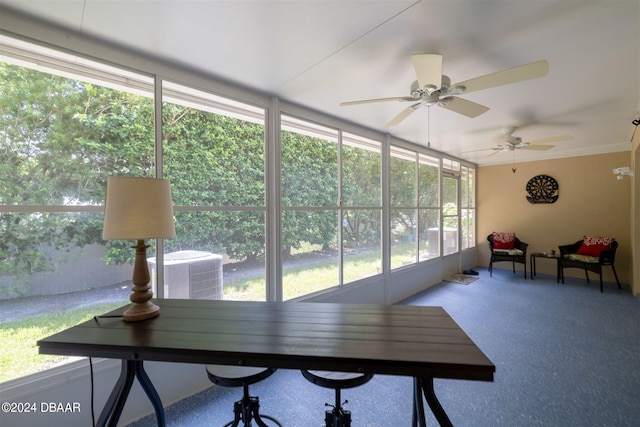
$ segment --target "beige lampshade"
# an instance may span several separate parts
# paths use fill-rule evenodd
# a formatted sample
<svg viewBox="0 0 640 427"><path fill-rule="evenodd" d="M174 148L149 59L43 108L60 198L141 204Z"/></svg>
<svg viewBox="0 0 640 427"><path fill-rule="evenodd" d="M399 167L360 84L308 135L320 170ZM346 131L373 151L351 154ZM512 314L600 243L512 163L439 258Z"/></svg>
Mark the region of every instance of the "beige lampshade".
<svg viewBox="0 0 640 427"><path fill-rule="evenodd" d="M108 178L105 200L105 212L103 234L104 240L140 240L174 236L175 232L170 184L168 180L152 178L113 176Z"/></svg>

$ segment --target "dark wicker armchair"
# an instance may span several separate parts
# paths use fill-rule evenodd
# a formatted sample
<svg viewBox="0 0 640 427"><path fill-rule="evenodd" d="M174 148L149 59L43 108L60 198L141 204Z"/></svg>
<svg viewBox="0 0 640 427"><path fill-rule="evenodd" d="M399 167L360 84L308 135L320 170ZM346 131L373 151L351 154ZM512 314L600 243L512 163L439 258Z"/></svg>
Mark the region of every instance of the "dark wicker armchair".
<svg viewBox="0 0 640 427"><path fill-rule="evenodd" d="M579 268L584 270L587 282L589 284L589 279L588 270L599 275L600 285L600 291L603 292L602 267L608 264L612 268L618 288L621 289L621 286L614 265L616 251L618 244L614 239L607 249L601 251L598 257L578 254L579 249L583 244L584 240L580 240L572 244L560 246L559 247L561 257L562 283L564 283L564 268Z"/></svg>
<svg viewBox="0 0 640 427"><path fill-rule="evenodd" d="M512 263L513 272L516 273L515 263L519 263L523 264L524 272L524 278L526 279L527 275L526 260L526 253L528 244L520 241L516 236L514 242L513 249L494 249L494 235L490 234L487 238L491 251L491 255L489 267L490 276L492 276L493 263L498 262L507 261Z"/></svg>

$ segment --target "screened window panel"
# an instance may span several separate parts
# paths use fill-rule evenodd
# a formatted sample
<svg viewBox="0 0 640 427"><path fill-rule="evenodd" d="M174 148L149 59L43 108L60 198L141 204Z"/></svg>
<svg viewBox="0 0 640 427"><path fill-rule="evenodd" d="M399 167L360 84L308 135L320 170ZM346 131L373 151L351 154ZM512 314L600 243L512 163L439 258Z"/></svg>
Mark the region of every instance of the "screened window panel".
<svg viewBox="0 0 640 427"><path fill-rule="evenodd" d="M264 111L248 105L244 106L245 115L241 114L243 105L229 100L226 106L224 98L171 83L163 83L163 89L167 94L166 98L173 101L163 103L163 176L171 181L174 204L181 206L265 206L265 144Z"/></svg>
<svg viewBox="0 0 640 427"><path fill-rule="evenodd" d="M417 199L416 190L416 153L395 147L391 150L390 165L390 203L391 207L412 207L416 206Z"/></svg>
<svg viewBox="0 0 640 427"><path fill-rule="evenodd" d="M281 144L281 173L282 199L281 203L283 207L336 207L338 203L338 155L337 130L324 127L283 115L282 121Z"/></svg>
<svg viewBox="0 0 640 427"><path fill-rule="evenodd" d="M443 187L443 225L442 229L443 235L443 255L448 255L458 252L459 217L458 196L459 187L457 178L443 177L442 183Z"/></svg>
<svg viewBox="0 0 640 427"><path fill-rule="evenodd" d="M288 210L283 212L282 233L282 275L283 299L288 300L339 285L338 216L338 210Z"/></svg>
<svg viewBox="0 0 640 427"><path fill-rule="evenodd" d="M424 207L439 207L439 184L440 176L439 159L427 156L421 154L419 158L418 176L419 182L418 194L419 206Z"/></svg>
<svg viewBox="0 0 640 427"><path fill-rule="evenodd" d="M416 239L417 227L416 209L391 209L391 221L390 225L391 231L391 246L390 250L391 256L391 267L392 269L406 265L416 263L417 257L417 243Z"/></svg>
<svg viewBox="0 0 640 427"><path fill-rule="evenodd" d="M349 133L343 133L342 144L342 206L347 207L370 207L381 206L381 146L379 142L365 139Z"/></svg>
<svg viewBox="0 0 640 427"><path fill-rule="evenodd" d="M420 209L419 212L420 216L419 229L419 247L420 261L424 260L436 258L440 255L440 230L439 232L440 213L440 209Z"/></svg>
<svg viewBox="0 0 640 427"><path fill-rule="evenodd" d="M381 212L378 208L374 210L358 209L351 209L344 212L342 221L343 283L347 283L377 274L381 274L382 270L381 245Z"/></svg>
<svg viewBox="0 0 640 427"><path fill-rule="evenodd" d="M22 51L18 62L9 54L0 60L0 104L2 108L2 139L4 147L0 154L0 227L4 230L0 247L0 290L3 299L27 296L51 296L46 306L29 305L34 309L10 314L3 325L8 337L17 336L23 337L0 343L12 356L0 375L0 382L42 370L68 359L38 356L36 347L24 345L64 328L128 302L134 252L129 241L110 241L105 244L102 238L103 216L102 211L107 177L113 175L154 176L156 172L154 149L153 102L149 76L142 76L90 61L77 60L72 67L51 67L54 52L48 49L37 49L31 52ZM88 70L99 70L105 81L90 77ZM84 298L70 297L78 292L86 293ZM21 41L20 48L25 49L28 45ZM110 78L120 72L121 79ZM148 253L154 255L153 244Z"/></svg>

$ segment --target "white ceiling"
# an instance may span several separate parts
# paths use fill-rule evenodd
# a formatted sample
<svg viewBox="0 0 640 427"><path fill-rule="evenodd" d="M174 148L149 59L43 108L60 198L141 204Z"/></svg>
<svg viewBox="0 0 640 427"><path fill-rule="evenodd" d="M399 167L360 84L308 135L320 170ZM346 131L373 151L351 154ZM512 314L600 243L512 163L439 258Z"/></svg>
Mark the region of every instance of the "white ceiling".
<svg viewBox="0 0 640 427"><path fill-rule="evenodd" d="M238 83L426 146L429 139L432 148L484 165L584 155L629 150L635 116L640 115L640 1L636 0L340 0L243 1L201 0L47 0L0 0L0 4L82 32ZM549 62L549 73L545 77L460 96L492 108L474 119L437 107L430 108L430 131L427 125L427 108L419 109L398 126L386 130L385 124L408 105L404 103L391 102L342 107L339 102L371 98L406 96L415 77L410 55L416 53L439 53L444 56L443 71L454 83L543 59ZM503 152L488 156L495 151L466 152L496 146L501 127L518 126L515 134L525 141L570 134L575 139L557 143L552 150Z"/></svg>

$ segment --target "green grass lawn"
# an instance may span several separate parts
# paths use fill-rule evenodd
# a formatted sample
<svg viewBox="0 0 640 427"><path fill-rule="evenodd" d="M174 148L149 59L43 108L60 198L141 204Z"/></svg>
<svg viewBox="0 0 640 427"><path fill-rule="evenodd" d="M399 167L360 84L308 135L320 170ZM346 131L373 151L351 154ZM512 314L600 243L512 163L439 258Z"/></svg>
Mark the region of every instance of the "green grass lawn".
<svg viewBox="0 0 640 427"><path fill-rule="evenodd" d="M0 383L5 381L49 368L65 359L65 356L45 355L39 355L36 342L40 339L85 321L96 315L105 313L123 305L122 301L114 303L104 304L78 309L35 316L16 321L0 324L0 376Z"/></svg>
<svg viewBox="0 0 640 427"><path fill-rule="evenodd" d="M284 300L290 299L334 286L338 285L338 260L331 259L323 262L283 269ZM377 249L345 257L344 264L343 281L347 283L381 272L381 253ZM265 278L262 274L259 278L231 280L224 282L224 298L231 300L252 300L256 301L265 300ZM413 243L397 245L391 258L391 265L402 265L407 259L406 252L413 248Z"/></svg>
<svg viewBox="0 0 640 427"><path fill-rule="evenodd" d="M5 381L49 368L65 360L66 356L40 355L36 343L40 339L85 321L98 314L102 314L123 305L122 301L67 311L35 316L17 321L0 324L0 383ZM286 268L283 279L285 300L293 298L338 285L338 261L332 258L326 261ZM224 298L230 300L247 300L262 301L266 299L264 274L260 274L258 278L250 278L226 281L224 285ZM379 251L375 250L345 257L344 281L347 283L377 273L381 270ZM392 264L399 263L407 255L397 255L398 259L392 259ZM396 250L395 253L400 254L404 251Z"/></svg>

